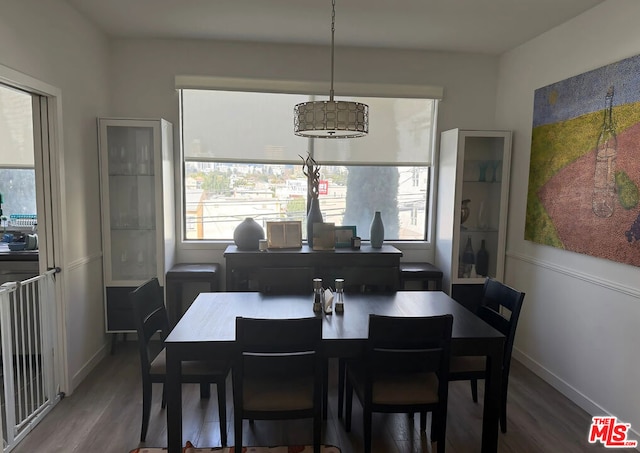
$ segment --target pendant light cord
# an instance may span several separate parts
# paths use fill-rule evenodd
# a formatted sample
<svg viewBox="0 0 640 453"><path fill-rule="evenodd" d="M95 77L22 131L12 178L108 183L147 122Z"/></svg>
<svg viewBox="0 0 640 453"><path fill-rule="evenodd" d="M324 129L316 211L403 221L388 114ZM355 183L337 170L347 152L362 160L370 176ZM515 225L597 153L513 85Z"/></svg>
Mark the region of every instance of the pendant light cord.
<svg viewBox="0 0 640 453"><path fill-rule="evenodd" d="M330 101L334 101L334 45L335 23L335 0L332 0L332 12L331 35L331 76L330 97Z"/></svg>

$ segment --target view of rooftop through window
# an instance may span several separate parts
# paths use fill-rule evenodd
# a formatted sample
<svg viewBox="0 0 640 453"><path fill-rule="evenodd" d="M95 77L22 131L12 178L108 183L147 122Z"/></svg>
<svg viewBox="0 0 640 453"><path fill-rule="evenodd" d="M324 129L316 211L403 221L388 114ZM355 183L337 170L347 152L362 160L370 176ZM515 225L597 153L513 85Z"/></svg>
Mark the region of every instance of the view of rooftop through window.
<svg viewBox="0 0 640 453"><path fill-rule="evenodd" d="M307 182L302 170L303 159L310 153L320 166L320 205L324 221L340 225L356 225L358 237L369 239L369 227L375 211L381 211L387 240L424 240L428 222L427 213L430 185L434 99L352 98L370 105L370 136L356 139L308 139L293 135L293 105L314 98L304 95L196 90L182 90L182 133L184 161L184 238L190 240L227 240L232 238L235 227L246 217L251 217L265 227L267 221L300 220L305 233Z"/></svg>

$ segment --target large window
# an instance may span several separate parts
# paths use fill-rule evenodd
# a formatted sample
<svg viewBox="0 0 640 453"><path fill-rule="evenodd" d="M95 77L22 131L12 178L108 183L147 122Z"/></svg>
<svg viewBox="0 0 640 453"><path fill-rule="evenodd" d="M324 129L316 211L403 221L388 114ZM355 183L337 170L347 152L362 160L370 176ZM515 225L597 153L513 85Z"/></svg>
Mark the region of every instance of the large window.
<svg viewBox="0 0 640 453"><path fill-rule="evenodd" d="M431 99L364 97L350 97L370 107L370 132L368 136L355 139L308 139L293 135L293 105L315 97L295 94L181 89L182 139L184 162L184 189L183 212L184 238L188 240L219 240L232 239L234 228L246 217L251 217L263 225L272 220L298 220L306 222L306 179L302 172L302 159L311 154L320 166L320 205L324 220L339 225L355 225L359 236L368 240L371 220L375 211L381 211L387 240L424 240L427 232L433 135L437 100Z"/></svg>

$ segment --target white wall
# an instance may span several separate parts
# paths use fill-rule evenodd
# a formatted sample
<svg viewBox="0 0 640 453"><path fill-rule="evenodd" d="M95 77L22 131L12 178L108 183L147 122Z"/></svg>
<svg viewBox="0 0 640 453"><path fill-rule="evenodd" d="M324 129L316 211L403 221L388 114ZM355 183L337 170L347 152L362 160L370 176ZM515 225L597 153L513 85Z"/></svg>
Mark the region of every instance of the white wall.
<svg viewBox="0 0 640 453"><path fill-rule="evenodd" d="M540 245L523 240L528 178L534 90L547 85L640 53L640 30L637 25L640 14L640 3L636 0L609 0L574 19L503 55L500 61L497 103L497 121L500 127L514 130L511 188L508 225L506 282L527 292L516 339L516 356L594 415L611 414L632 425L637 440L640 429L640 363L637 349L640 344L640 273L638 268ZM589 431L585 425L584 436Z"/></svg>
<svg viewBox="0 0 640 453"><path fill-rule="evenodd" d="M62 268L66 291L63 303L67 334L67 373L71 386L62 390L69 392L77 385L104 351L105 342L102 294L102 278L99 192L96 117L107 113L108 99L108 40L64 1L16 0L3 0L0 15L0 64L25 74L60 89L62 93L62 130L64 145L61 151L65 166L64 195L66 209L63 213L64 237L63 249L64 263L55 263Z"/></svg>
<svg viewBox="0 0 640 453"><path fill-rule="evenodd" d="M278 45L184 40L141 40L121 39L113 42L111 82L113 115L131 117L163 117L178 126L178 96L174 86L174 75L207 75L211 76L310 81L326 81L328 96L330 72L329 46ZM457 127L476 129L494 128L495 90L497 71L497 57L481 55L351 48L336 48L335 75L336 85L342 82L355 82L435 85L444 87L444 99L440 106L439 130ZM227 244L179 246L178 261L197 262L215 261L224 264L222 253ZM432 251L407 247L403 249L407 260L432 260ZM180 138L176 133L176 146Z"/></svg>

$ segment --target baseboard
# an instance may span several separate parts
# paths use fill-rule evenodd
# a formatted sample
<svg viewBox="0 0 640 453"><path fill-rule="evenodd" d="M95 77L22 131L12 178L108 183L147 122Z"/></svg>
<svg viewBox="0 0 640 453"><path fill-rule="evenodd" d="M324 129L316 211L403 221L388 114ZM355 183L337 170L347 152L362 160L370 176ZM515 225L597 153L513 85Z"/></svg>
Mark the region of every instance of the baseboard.
<svg viewBox="0 0 640 453"><path fill-rule="evenodd" d="M110 350L110 343L106 343L88 360L72 378L71 383L71 387L68 394L71 394L77 387L89 374L102 360L106 357Z"/></svg>
<svg viewBox="0 0 640 453"><path fill-rule="evenodd" d="M531 371L553 387L581 408L591 416L616 416L598 404L590 398L578 390L530 357L514 347L512 354L513 358L522 364ZM640 440L640 427L631 426L630 431L629 440ZM585 428L585 438L588 434L588 428ZM640 452L640 444L636 450Z"/></svg>

